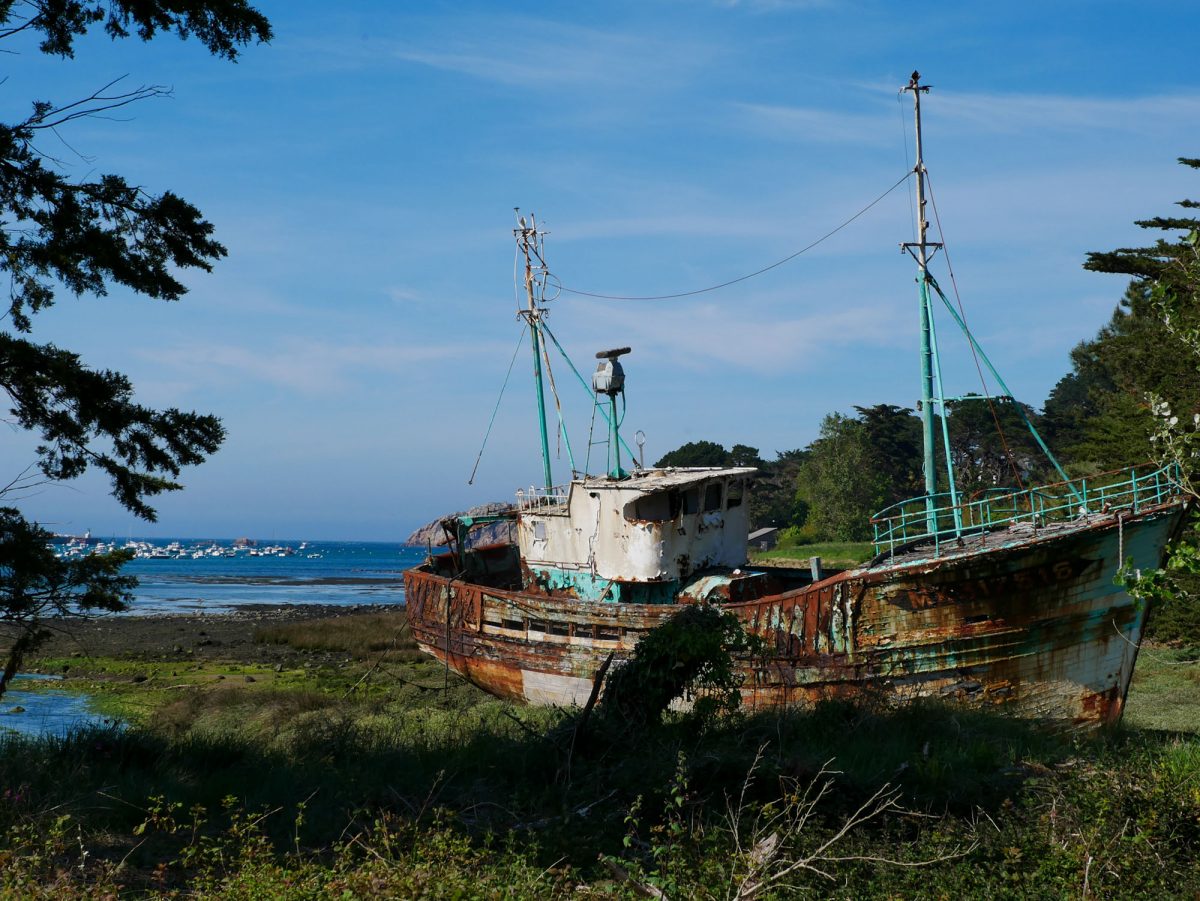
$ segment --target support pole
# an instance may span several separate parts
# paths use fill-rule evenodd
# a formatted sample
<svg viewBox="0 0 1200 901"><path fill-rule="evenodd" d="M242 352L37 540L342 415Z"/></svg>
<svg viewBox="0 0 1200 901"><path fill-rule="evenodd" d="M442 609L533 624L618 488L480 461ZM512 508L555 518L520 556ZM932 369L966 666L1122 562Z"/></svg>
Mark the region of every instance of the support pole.
<svg viewBox="0 0 1200 901"><path fill-rule="evenodd" d="M530 325L533 356L533 364L538 420L545 487L547 491L553 488L551 468L541 359L542 353L541 319L543 311L537 305L535 293L535 280L533 272L533 256L537 254L537 237L536 220L531 216L528 223L524 217L518 217L518 228L513 230L525 260L524 282L528 306L519 313Z"/></svg>
<svg viewBox="0 0 1200 901"><path fill-rule="evenodd" d="M914 71L908 85L902 89L913 93L916 142L916 161L914 171L916 178L918 229L917 241L904 247L915 246L918 270L921 340L921 397L920 401L923 443L923 468L925 487L927 530L931 533L937 533L937 520L934 497L937 493L937 477L935 461L935 430L933 416L934 378L934 353L932 326L932 308L928 280L928 254L925 184L926 172L923 159L920 101L921 94L929 91L929 86L919 84L920 73Z"/></svg>

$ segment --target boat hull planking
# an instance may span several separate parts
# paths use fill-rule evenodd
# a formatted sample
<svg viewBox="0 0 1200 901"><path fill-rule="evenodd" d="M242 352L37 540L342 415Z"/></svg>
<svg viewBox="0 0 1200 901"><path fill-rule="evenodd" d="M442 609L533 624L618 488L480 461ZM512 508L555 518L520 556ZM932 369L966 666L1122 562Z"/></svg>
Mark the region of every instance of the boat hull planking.
<svg viewBox="0 0 1200 901"><path fill-rule="evenodd" d="M743 707L752 710L813 703L828 698L876 698L889 702L928 696L1010 708L1023 715L1085 726L1116 722L1121 716L1145 620L1145 608L1113 582L1123 558L1142 570L1155 567L1183 509L1176 503L1122 517L1098 516L1042 529L1012 530L978 537L936 559L914 552L784 592L722 605L765 641L769 653L762 659L741 661ZM490 693L516 701L567 706L585 704L600 665L608 655L627 656L642 634L667 620L679 606L591 602L455 581L428 564L405 573L408 616L420 647Z"/></svg>

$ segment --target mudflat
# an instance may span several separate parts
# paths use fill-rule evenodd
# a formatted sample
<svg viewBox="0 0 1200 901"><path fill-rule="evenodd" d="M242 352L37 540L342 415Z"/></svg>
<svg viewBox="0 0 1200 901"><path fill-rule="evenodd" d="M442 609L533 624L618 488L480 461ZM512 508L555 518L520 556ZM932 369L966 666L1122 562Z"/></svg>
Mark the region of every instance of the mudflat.
<svg viewBox="0 0 1200 901"><path fill-rule="evenodd" d="M340 662L351 659L348 652L334 649L302 652L287 644L255 640L260 629L312 620L324 620L332 623L373 614L396 614L404 609L395 605L330 606L326 605L248 605L235 611L209 614L107 615L84 618L54 619L46 623L54 635L39 650L27 669L37 672L39 660L98 657L125 659L197 661L218 659L241 663L292 665L299 655L310 661L316 656L322 662Z"/></svg>

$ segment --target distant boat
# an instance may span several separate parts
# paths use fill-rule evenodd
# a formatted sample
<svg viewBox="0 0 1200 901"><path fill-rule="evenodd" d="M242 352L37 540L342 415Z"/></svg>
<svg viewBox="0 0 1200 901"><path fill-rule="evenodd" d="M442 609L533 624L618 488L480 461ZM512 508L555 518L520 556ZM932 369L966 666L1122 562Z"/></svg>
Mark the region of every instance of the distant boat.
<svg viewBox="0 0 1200 901"><path fill-rule="evenodd" d="M917 152L919 242L906 246L918 263L924 345L922 349L926 494L883 511L874 518L876 556L865 566L843 571L750 566L747 562L749 468L622 469L616 398L624 392L623 349L602 353L592 389L609 403L609 472L551 485L539 351L542 312L530 286L530 229L522 219L529 307L521 312L532 332L546 486L519 492L515 513L444 520L449 550L404 573L410 626L421 648L494 695L536 704L584 704L606 657L626 657L641 637L689 604L714 603L731 612L769 648L766 657L740 660L742 704L751 710L836 698L883 697L894 700L928 696L1008 708L1032 717L1088 726L1116 722L1121 716L1147 612L1113 581L1123 566L1152 570L1181 522L1185 506L1176 470L1152 466L1032 488L997 489L969 499L959 495L948 472L949 491L940 493L934 469L936 349L929 326L936 283L929 274L923 192L925 169ZM473 547L471 530L501 519L515 522L516 542ZM920 149L920 94L927 90L915 72L912 82Z"/></svg>

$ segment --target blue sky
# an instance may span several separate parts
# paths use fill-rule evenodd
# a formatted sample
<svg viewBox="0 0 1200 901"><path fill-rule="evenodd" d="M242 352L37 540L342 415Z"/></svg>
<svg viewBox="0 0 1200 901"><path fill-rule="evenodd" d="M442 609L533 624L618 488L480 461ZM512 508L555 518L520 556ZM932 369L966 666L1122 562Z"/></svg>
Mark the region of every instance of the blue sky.
<svg viewBox="0 0 1200 901"><path fill-rule="evenodd" d="M1068 368L1068 350L1105 322L1124 287L1121 279L1082 271L1084 253L1144 240L1132 220L1171 212L1173 201L1200 193L1176 156L1200 156L1200 93L1194 73L1200 11L1186 3L995 4L925 3L914 11L886 2L646 0L625 3L260 3L277 31L272 45L249 48L237 66L213 60L196 42L82 40L73 62L41 58L29 44L4 58L3 113L20 117L31 99L74 100L113 78L173 87L173 98L142 103L117 120L76 122L57 151L72 172L118 172L154 191L173 189L203 209L230 253L211 274L186 273L190 295L173 305L114 292L104 299L63 297L34 333L132 376L142 401L218 413L230 432L224 449L184 477L187 490L161 500L159 524L140 524L118 507L99 478L46 488L22 502L27 512L59 529L114 533L396 540L440 513L499 498L539 480L529 357L519 358L474 486L466 483L520 331L514 317L512 207L535 212L548 229L547 261L564 285L609 294L660 294L702 287L753 271L806 245L874 199L911 167L911 104L896 93L915 67L934 88L925 102L926 160L969 322L1020 398L1037 406ZM909 196L898 190L845 230L794 262L726 290L679 301L628 303L560 297L548 322L586 373L598 348L629 344L627 431L643 430L650 461L689 439L752 444L768 455L811 442L825 413L881 402L911 405L918 394L917 311L912 263L897 250L913 229ZM974 367L948 321L939 321L949 395L980 389ZM561 366L556 374L577 455L586 450L591 403ZM28 439L10 432L4 457L14 474L32 458Z"/></svg>

